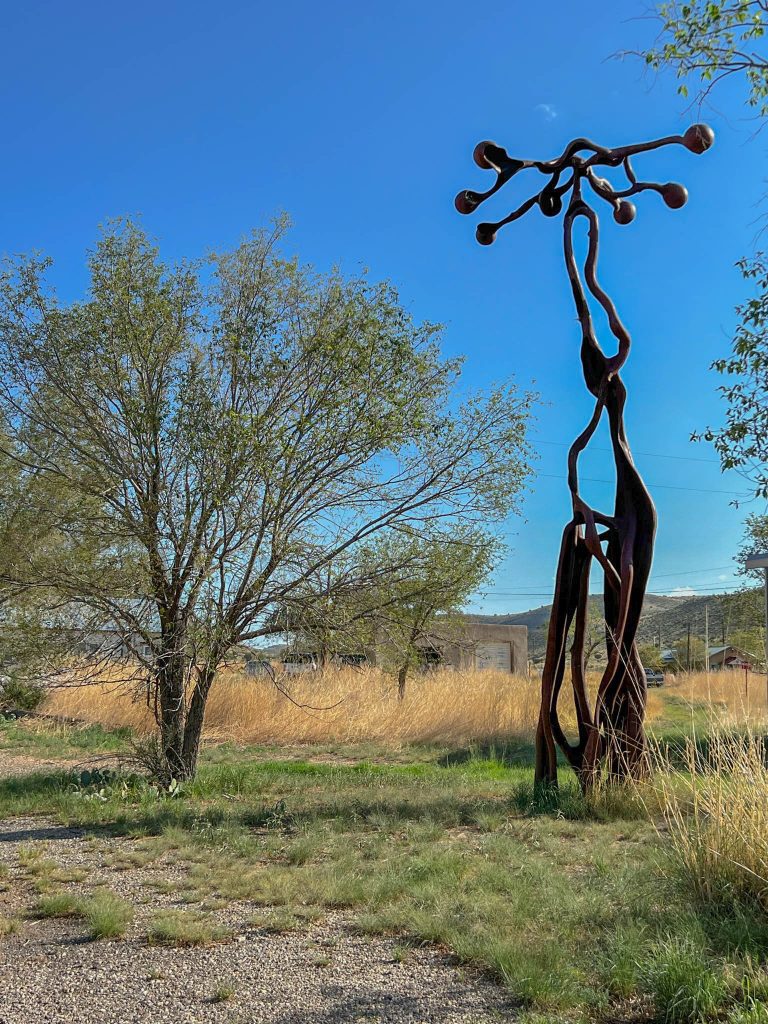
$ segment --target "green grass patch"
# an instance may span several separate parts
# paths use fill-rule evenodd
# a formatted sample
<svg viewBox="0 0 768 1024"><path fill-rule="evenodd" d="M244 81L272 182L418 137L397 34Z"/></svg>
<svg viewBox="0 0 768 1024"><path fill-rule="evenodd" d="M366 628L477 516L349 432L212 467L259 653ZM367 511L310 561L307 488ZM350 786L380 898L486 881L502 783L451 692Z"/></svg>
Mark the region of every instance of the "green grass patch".
<svg viewBox="0 0 768 1024"><path fill-rule="evenodd" d="M108 730L98 725L72 725L31 718L24 718L15 720L0 719L0 748L24 755L38 755L42 757L68 759L90 754L120 753L128 750L132 733L129 729Z"/></svg>
<svg viewBox="0 0 768 1024"><path fill-rule="evenodd" d="M134 913L132 905L125 900L108 891L102 891L80 902L79 909L89 929L91 938L96 939L104 939L121 937L125 934L133 919Z"/></svg>
<svg viewBox="0 0 768 1024"><path fill-rule="evenodd" d="M604 787L587 800L566 770L558 791L536 791L526 748L513 743L453 750L429 748L405 762L401 752L380 760L369 746L355 764L333 760L325 747L281 757L275 749L215 748L205 754L197 778L170 797L138 778L101 778L85 784L76 773L51 773L0 781L0 815L41 813L104 833L134 837L130 852L114 854L113 868L124 871L161 859L174 866L173 880L153 877L147 884L200 904L200 909L158 912L148 926L147 941L159 945L203 945L227 939L228 932L202 911L242 899L259 906L250 927L279 931L301 929L333 908L349 908L362 931L396 936L396 958L407 958L410 945L430 940L451 949L461 961L490 971L509 987L527 1021L645 1019L678 1023L728 1020L731 1024L760 1024L761 965L768 961L768 923L757 907L732 903L727 910L694 904L669 865L663 840L648 817L653 805L622 787ZM38 856L27 854L29 875Z"/></svg>
<svg viewBox="0 0 768 1024"><path fill-rule="evenodd" d="M39 918L83 918L88 927L90 939L116 938L124 935L133 919L134 913L132 905L108 890L101 890L91 895L81 896L65 891L58 891L42 896L32 909L32 916Z"/></svg>
<svg viewBox="0 0 768 1024"><path fill-rule="evenodd" d="M207 946L223 941L230 937L231 931L207 916L189 911L166 911L155 914L147 932L147 940L150 945L184 947Z"/></svg>
<svg viewBox="0 0 768 1024"><path fill-rule="evenodd" d="M33 907L32 916L39 918L61 918L81 916L81 903L73 894L62 891L42 896Z"/></svg>
<svg viewBox="0 0 768 1024"><path fill-rule="evenodd" d="M714 1020L718 1018L730 1000L729 986L721 968L717 968L705 950L690 939L677 939L661 942L642 965L646 985L660 1019L669 1024L693 1024L697 1022Z"/></svg>

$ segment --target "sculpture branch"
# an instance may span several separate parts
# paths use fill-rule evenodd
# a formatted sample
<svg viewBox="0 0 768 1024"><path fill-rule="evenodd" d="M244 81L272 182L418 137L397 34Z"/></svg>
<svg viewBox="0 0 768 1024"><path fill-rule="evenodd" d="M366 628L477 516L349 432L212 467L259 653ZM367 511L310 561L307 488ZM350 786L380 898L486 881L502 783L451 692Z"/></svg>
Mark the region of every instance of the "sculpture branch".
<svg viewBox="0 0 768 1024"><path fill-rule="evenodd" d="M583 789L589 789L604 771L615 779L635 776L645 769L646 740L643 726L648 689L636 645L636 635L652 561L657 518L653 502L633 462L624 426L625 388L619 374L629 355L632 341L611 300L598 281L599 218L582 194L587 185L592 195L612 206L614 221L625 226L635 220L636 208L629 198L650 190L659 193L668 207L679 210L689 198L683 184L638 181L630 158L669 145L680 145L699 155L711 147L715 135L707 125L695 124L683 134L609 150L583 138L574 139L556 159L544 162L512 158L494 142L480 142L473 153L477 166L496 172L496 183L483 194L466 189L458 194L454 204L461 214L471 214L518 173L532 168L548 178L544 185L504 219L479 224L475 232L479 244L490 245L502 227L520 218L537 205L546 217L558 216L570 194L564 218L564 257L582 335L581 360L585 384L596 401L591 419L568 451L568 480L573 514L563 533L542 680L542 696L536 743L536 783L557 785L557 747L577 774ZM606 412L616 472L615 508L611 516L591 508L579 493L578 460ZM594 558L603 570L607 661L591 708L588 695L584 651L588 609L590 569ZM578 728L578 740L570 742L560 724L557 707L565 676L568 637L573 625L569 670ZM596 335L586 290L605 311L616 346L615 354L605 355ZM573 250L573 228L579 216L588 221L588 244L582 278ZM595 172L597 167L622 168L628 184L618 188Z"/></svg>

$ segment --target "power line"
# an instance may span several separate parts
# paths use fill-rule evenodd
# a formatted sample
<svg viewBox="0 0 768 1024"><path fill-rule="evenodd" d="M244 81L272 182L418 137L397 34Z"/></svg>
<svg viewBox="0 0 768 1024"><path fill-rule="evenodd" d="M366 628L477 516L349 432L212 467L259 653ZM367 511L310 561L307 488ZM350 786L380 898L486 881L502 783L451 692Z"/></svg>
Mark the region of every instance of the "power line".
<svg viewBox="0 0 768 1024"><path fill-rule="evenodd" d="M699 574L707 572L718 571L726 569L734 569L730 564L725 566L712 567L699 569L683 570L668 573L652 574L649 579L649 582L659 579L682 576L687 576L693 574ZM521 585L520 590L531 588L538 590L544 587L555 585L553 580L551 583L537 584L532 584L525 586Z"/></svg>
<svg viewBox="0 0 768 1024"><path fill-rule="evenodd" d="M706 572L717 571L727 569L733 570L733 565L725 565L727 566L722 566L699 569L686 570L660 574L652 574L650 578L651 580L655 579L666 578L673 576L677 576L695 574L700 574Z"/></svg>
<svg viewBox="0 0 768 1024"><path fill-rule="evenodd" d="M734 585L704 588L683 587L686 593L674 594L657 594L651 593L647 596L666 597L678 597L682 598L723 594L734 592ZM519 593L514 592L488 591L485 596L489 598L523 599L534 598L552 598L554 588L548 591ZM590 596L602 596L602 591L590 592Z"/></svg>
<svg viewBox="0 0 768 1024"><path fill-rule="evenodd" d="M751 491L738 491L722 490L710 488L697 488L672 485L667 485L647 483L647 486L652 489L668 489L706 494L720 494L740 497L743 499L752 495ZM607 484L614 485L616 480L612 480L579 476L580 481L585 482ZM537 473L536 476L540 477L563 480L562 474Z"/></svg>
<svg viewBox="0 0 768 1024"><path fill-rule="evenodd" d="M719 460L666 454L662 453L653 453L641 451L634 451L633 455L673 460L678 461L685 461L709 464L714 465L720 465ZM536 439L531 442L535 445L538 444L570 448L571 444L564 442L557 442L553 441ZM607 447L593 446L588 450L612 453L612 449Z"/></svg>

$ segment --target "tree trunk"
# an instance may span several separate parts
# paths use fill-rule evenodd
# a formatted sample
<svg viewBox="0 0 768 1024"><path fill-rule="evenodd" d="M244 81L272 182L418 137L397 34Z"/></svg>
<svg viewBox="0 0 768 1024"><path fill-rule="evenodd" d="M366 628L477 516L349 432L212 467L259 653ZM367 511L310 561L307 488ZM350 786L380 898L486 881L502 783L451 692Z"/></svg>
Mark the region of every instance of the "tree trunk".
<svg viewBox="0 0 768 1024"><path fill-rule="evenodd" d="M398 674L398 698L401 702L404 699L406 690L406 682L408 670L408 664L406 663L400 667Z"/></svg>
<svg viewBox="0 0 768 1024"><path fill-rule="evenodd" d="M159 668L157 681L159 710L160 744L160 762L156 769L162 783L167 786L175 779L180 780L186 777L183 751L185 712L185 674L182 660L173 653Z"/></svg>
<svg viewBox="0 0 768 1024"><path fill-rule="evenodd" d="M187 713L183 741L183 761L185 774L183 778L192 779L196 774L206 706L210 688L215 676L215 668L206 667L201 674L194 688Z"/></svg>
<svg viewBox="0 0 768 1024"><path fill-rule="evenodd" d="M329 649L326 643L321 643L319 647L319 667L321 671L325 671L329 662Z"/></svg>

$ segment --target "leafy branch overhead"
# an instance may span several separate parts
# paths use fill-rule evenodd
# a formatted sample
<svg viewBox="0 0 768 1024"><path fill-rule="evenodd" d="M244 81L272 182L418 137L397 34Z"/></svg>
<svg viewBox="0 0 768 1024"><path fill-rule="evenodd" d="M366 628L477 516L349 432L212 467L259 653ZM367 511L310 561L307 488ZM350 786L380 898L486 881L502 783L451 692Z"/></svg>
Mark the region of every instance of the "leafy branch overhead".
<svg viewBox="0 0 768 1024"><path fill-rule="evenodd" d="M700 81L699 101L706 99L717 85L730 76L743 75L748 89L747 103L761 117L768 115L768 55L765 44L766 23L768 19L768 4L763 0L693 0L689 3L668 2L660 5L658 15L662 27L656 44L643 55L647 64L656 69L670 67L682 81L678 91L684 96L688 95L687 79L696 78Z"/></svg>
<svg viewBox="0 0 768 1024"><path fill-rule="evenodd" d="M736 310L739 320L733 341L731 354L714 362L711 367L727 379L719 389L727 404L725 425L717 429L709 428L700 435L694 435L695 440L701 438L714 444L724 470L735 469L752 482L757 497L768 498L768 265L763 254L759 253L753 258L741 260L738 264L746 280L756 285L756 294Z"/></svg>

